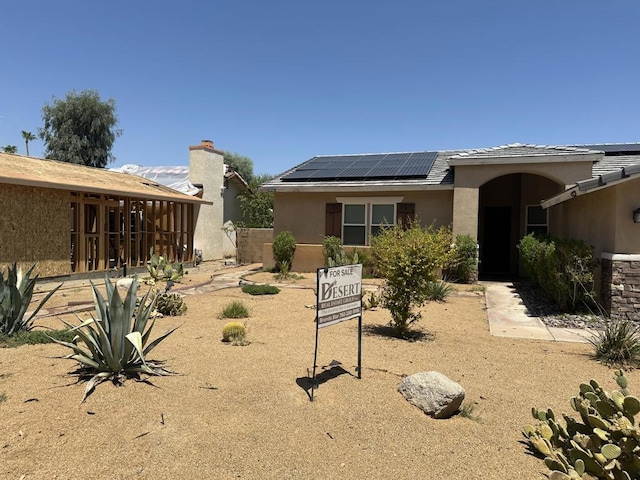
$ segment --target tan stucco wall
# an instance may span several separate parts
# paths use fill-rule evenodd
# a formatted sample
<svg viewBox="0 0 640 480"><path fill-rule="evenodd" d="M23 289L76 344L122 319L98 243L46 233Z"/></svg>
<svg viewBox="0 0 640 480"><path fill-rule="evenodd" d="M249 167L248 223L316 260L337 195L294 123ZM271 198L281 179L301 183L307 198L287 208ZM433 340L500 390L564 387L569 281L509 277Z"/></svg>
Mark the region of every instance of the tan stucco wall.
<svg viewBox="0 0 640 480"><path fill-rule="evenodd" d="M620 184L575 197L551 208L561 219L562 227L558 233L564 237L582 239L594 246L596 256L599 257L602 252L635 254L640 253L640 224L633 223L632 214L633 210L640 207L640 179L635 179Z"/></svg>
<svg viewBox="0 0 640 480"><path fill-rule="evenodd" d="M194 236L194 248L203 250L203 260L219 259L223 257L223 245L226 235L222 229L223 225L224 205L223 199L224 175L223 156L215 151L200 147L190 148L189 159L189 167L190 183L203 185L203 199L213 203L209 205L198 205L195 210L196 222Z"/></svg>
<svg viewBox="0 0 640 480"><path fill-rule="evenodd" d="M609 253L632 253L636 254L640 253L640 224L633 223L632 213L635 209L640 208L640 179L635 179L610 188L615 190L616 198L616 233L614 246L615 251Z"/></svg>
<svg viewBox="0 0 640 480"><path fill-rule="evenodd" d="M515 173L527 173L540 176L545 177L557 183L566 185L567 186L572 185L581 180L591 178L592 162L548 162L542 163L528 164L524 163L502 164L467 165L459 165L455 166L455 188L465 187L468 188L478 188L489 181L498 177Z"/></svg>
<svg viewBox="0 0 640 480"><path fill-rule="evenodd" d="M30 268L33 263L37 263L36 271L43 277L70 275L70 205L69 192L58 190L4 184L0 184L0 207L2 207L2 228L0 228L0 268L4 268L16 261L23 269Z"/></svg>
<svg viewBox="0 0 640 480"><path fill-rule="evenodd" d="M379 197L383 196L402 197L402 203L415 203L415 210L416 218L424 225L429 225L433 223L436 227L451 224L452 218L453 190L432 190L419 192L394 192L390 194L379 194L373 191L369 194L317 193L297 192L293 193L283 192L276 192L274 198L274 235L287 230L292 231L298 244L321 244L325 235L325 203L335 203L337 197Z"/></svg>
<svg viewBox="0 0 640 480"><path fill-rule="evenodd" d="M273 229L260 228L239 228L237 231L237 262L242 264L253 263L259 263L263 262L263 245L268 242L270 245L273 240Z"/></svg>

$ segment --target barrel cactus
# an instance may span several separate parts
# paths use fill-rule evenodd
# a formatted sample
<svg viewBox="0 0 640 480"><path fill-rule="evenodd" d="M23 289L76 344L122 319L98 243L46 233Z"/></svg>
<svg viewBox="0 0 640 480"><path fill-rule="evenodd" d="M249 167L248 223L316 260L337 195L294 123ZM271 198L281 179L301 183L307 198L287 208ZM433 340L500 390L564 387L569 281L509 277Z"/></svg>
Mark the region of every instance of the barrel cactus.
<svg viewBox="0 0 640 480"><path fill-rule="evenodd" d="M545 464L551 471L549 476L550 480L595 479L627 480L640 478L640 429L636 424L636 416L640 411L640 400L631 394L627 387L628 381L622 370L615 373L618 389L611 392L604 390L596 380L581 384L579 395L572 398L570 402L572 409L579 414L579 420L563 414L565 426L561 425L551 409L544 410L532 409L532 416L539 422L534 426L525 426L523 432L532 450L544 457Z"/></svg>
<svg viewBox="0 0 640 480"><path fill-rule="evenodd" d="M244 324L240 322L235 321L226 323L223 327L223 342L241 343L245 341L246 333L246 329Z"/></svg>

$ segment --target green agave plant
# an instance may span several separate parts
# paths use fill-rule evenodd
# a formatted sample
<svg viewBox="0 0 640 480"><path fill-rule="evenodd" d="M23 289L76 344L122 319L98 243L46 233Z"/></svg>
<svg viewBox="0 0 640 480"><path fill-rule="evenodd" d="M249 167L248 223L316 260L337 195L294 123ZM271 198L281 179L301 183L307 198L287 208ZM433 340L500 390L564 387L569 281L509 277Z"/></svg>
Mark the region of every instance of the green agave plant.
<svg viewBox="0 0 640 480"><path fill-rule="evenodd" d="M150 375L165 375L173 373L161 367L158 362L152 362L145 359L148 353L177 328L171 329L149 343L154 321L147 326L151 313L155 307L155 299L147 303L150 292L146 293L137 307L136 296L139 286L137 279L132 282L123 300L118 290L109 279L104 278L108 303L93 283L92 284L96 315L78 325L63 322L77 334L72 342L54 341L73 350L74 352L62 358L71 358L81 364L77 373L82 377L90 377L82 401L91 393L97 384L110 378L117 382L126 377L138 377L141 372Z"/></svg>
<svg viewBox="0 0 640 480"><path fill-rule="evenodd" d="M53 294L59 289L62 284L59 285L46 295L30 316L26 320L24 317L31 302L38 275L32 278L31 275L36 265L35 263L23 276L22 270L14 263L8 270L6 279L3 271L0 272L0 334L10 336L20 331L28 331L32 329L35 316Z"/></svg>

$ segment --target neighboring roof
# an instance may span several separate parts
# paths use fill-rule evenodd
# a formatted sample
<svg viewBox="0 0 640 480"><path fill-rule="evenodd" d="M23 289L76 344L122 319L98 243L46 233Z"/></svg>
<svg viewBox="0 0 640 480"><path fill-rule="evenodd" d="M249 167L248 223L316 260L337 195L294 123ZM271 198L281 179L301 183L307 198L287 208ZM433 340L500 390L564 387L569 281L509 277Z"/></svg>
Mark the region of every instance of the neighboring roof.
<svg viewBox="0 0 640 480"><path fill-rule="evenodd" d="M249 185L241 175L230 166L224 163L225 171L225 179L230 180L234 180L241 184L244 189L249 189Z"/></svg>
<svg viewBox="0 0 640 480"><path fill-rule="evenodd" d="M0 183L12 184L64 190L127 196L142 199L172 201L188 203L210 203L179 192L160 184L135 175L120 173L103 169L50 160L12 154L0 153Z"/></svg>
<svg viewBox="0 0 640 480"><path fill-rule="evenodd" d="M632 165L628 165L624 167L598 176L593 178L584 180L579 182L574 186L551 198L541 202L542 208L548 208L566 201L572 198L606 188L608 188L635 178L640 178L640 163Z"/></svg>
<svg viewBox="0 0 640 480"><path fill-rule="evenodd" d="M632 164L640 164L640 143L601 144L552 146L515 143L491 148L455 150L432 152L405 152L401 153L317 156L281 174L261 186L260 190L290 192L305 191L311 188L317 192L342 191L379 191L441 189L453 189L453 169L456 165L487 164L500 162L527 163L537 163L584 161L593 162L592 172L595 177ZM370 175L359 178L349 178L341 177L339 172L334 172L333 179L328 175L310 174L309 169L318 166L326 167L334 161L347 161L356 157L361 162L366 162L368 158L372 163L386 156L397 155L417 155L435 152L436 156L426 174L413 176L393 176L391 172L387 178L380 178ZM371 165L365 174L371 172L375 165Z"/></svg>

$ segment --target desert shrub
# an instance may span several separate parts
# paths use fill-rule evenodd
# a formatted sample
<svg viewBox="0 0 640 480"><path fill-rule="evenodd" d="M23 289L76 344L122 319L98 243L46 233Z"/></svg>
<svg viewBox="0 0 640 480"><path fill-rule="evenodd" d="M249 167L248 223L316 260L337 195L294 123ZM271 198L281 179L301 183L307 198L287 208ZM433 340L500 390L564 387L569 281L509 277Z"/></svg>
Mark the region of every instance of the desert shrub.
<svg viewBox="0 0 640 480"><path fill-rule="evenodd" d="M479 416L476 411L477 403L470 401L464 401L460 408L458 413L460 417L466 418L470 420L479 422L481 420Z"/></svg>
<svg viewBox="0 0 640 480"><path fill-rule="evenodd" d="M273 239L272 247L273 257L277 267L280 271L285 263L289 268L292 264L296 248L296 242L293 234L289 231L282 231Z"/></svg>
<svg viewBox="0 0 640 480"><path fill-rule="evenodd" d="M433 301L444 302L456 289L450 284L444 281L440 280L436 280L428 283L427 289L427 297L429 301Z"/></svg>
<svg viewBox="0 0 640 480"><path fill-rule="evenodd" d="M455 241L451 246L449 259L444 269L445 276L454 281L462 283L474 283L477 281L478 259L478 249L476 240L470 235L457 235Z"/></svg>
<svg viewBox="0 0 640 480"><path fill-rule="evenodd" d="M64 321L68 328L72 328L77 337L71 342L58 340L54 341L71 349L72 353L65 357L81 363L78 373L81 377L90 377L84 394L83 401L99 382L109 379L116 381L128 377L136 377L141 373L152 375L164 375L172 373L147 359L149 352L177 328L172 328L149 343L154 324L153 320L147 327L151 313L155 307L155 300L148 301L150 292L146 293L138 305L136 296L139 286L136 278L132 281L123 300L118 290L109 278L105 278L106 297L108 302L92 282L92 285L96 315L76 326Z"/></svg>
<svg viewBox="0 0 640 480"><path fill-rule="evenodd" d="M5 403L8 398L6 394L6 393L2 392L4 393L0 393L0 403Z"/></svg>
<svg viewBox="0 0 640 480"><path fill-rule="evenodd" d="M373 292L369 292L369 294L367 298L363 300L363 307L365 307L365 309L369 309L376 308L380 305L381 300L379 295L372 291Z"/></svg>
<svg viewBox="0 0 640 480"><path fill-rule="evenodd" d="M382 292L381 305L389 310L392 318L390 324L400 336L404 336L412 323L420 319L420 313L415 313L414 308L421 306L428 301L429 283L437 280L437 270L442 267L446 260L447 251L446 234L442 229L424 228L415 223L405 230L400 226L396 225L382 229L381 233L373 238L371 251L374 258L377 273L386 280Z"/></svg>
<svg viewBox="0 0 640 480"><path fill-rule="evenodd" d="M35 263L27 272L23 274L21 269L14 263L7 271L7 276L5 279L5 272L0 270L0 334L10 336L22 331L28 331L33 328L33 324L36 315L53 294L59 289L62 284L57 286L43 298L37 307L26 320L24 317L32 299L38 275L32 278L31 275L36 265Z"/></svg>
<svg viewBox="0 0 640 480"><path fill-rule="evenodd" d="M241 287L243 292L251 295L270 295L277 294L281 291L278 287L271 285L263 285L245 284Z"/></svg>
<svg viewBox="0 0 640 480"><path fill-rule="evenodd" d="M246 330L245 325L240 322L229 322L223 326L222 334L223 336L222 340L225 342L240 343L245 341L246 335Z"/></svg>
<svg viewBox="0 0 640 480"><path fill-rule="evenodd" d="M593 302L594 294L593 290L594 270L597 265L597 261L593 255L593 248L582 241L571 239L557 239L549 237L541 238L531 234L524 237L518 245L524 268L531 277L533 283L539 286L545 295L556 303L562 311L572 312L583 306Z"/></svg>
<svg viewBox="0 0 640 480"><path fill-rule="evenodd" d="M619 389L608 393L595 380L579 385L579 394L571 399L570 403L573 410L580 415L577 419L563 414L566 427L562 425L551 409L545 410L532 409L532 414L538 424L525 426L523 432L532 451L540 456L544 457L544 462L551 471L549 479L640 479L640 431L636 417L640 410L640 400L631 394L627 387L627 379L621 370L616 373L616 381Z"/></svg>
<svg viewBox="0 0 640 480"><path fill-rule="evenodd" d="M20 331L10 336L6 335L0 334L0 346L9 347L15 347L27 344L29 345L53 343L56 340L71 342L75 336L75 332L69 329L53 330L40 330L33 329L28 331Z"/></svg>
<svg viewBox="0 0 640 480"><path fill-rule="evenodd" d="M221 316L223 318L248 318L249 314L247 307L240 301L232 301L224 307Z"/></svg>
<svg viewBox="0 0 640 480"><path fill-rule="evenodd" d="M588 339L594 349L594 356L604 363L612 365L615 364L635 364L640 354L640 331L635 323L627 319L610 319L606 324L603 330L598 331L594 336Z"/></svg>
<svg viewBox="0 0 640 480"><path fill-rule="evenodd" d="M167 316L180 316L187 310L187 306L182 296L177 293L161 292L155 296L155 307L158 313Z"/></svg>

